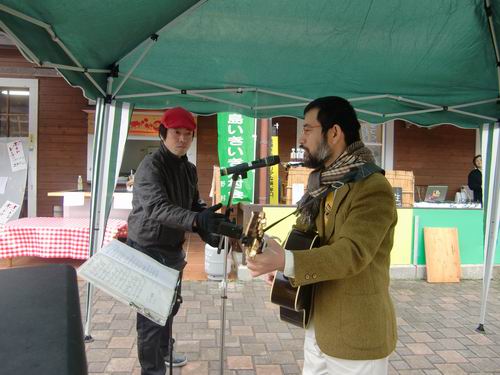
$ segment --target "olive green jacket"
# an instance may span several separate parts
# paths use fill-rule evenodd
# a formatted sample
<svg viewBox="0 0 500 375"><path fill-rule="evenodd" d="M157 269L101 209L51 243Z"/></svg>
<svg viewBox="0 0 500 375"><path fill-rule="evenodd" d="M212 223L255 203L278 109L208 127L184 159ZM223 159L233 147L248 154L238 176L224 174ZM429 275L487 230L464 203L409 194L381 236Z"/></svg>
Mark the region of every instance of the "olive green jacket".
<svg viewBox="0 0 500 375"><path fill-rule="evenodd" d="M395 348L397 339L396 316L389 292L389 284L390 252L393 245L394 229L397 222L397 213L391 185L381 173L375 173L361 181L345 185L336 191L331 212L325 229L323 202L316 223L322 247L293 252L295 278L290 280L294 286L314 284L313 319L317 343L324 354L339 358L355 360L379 359L388 356Z"/></svg>

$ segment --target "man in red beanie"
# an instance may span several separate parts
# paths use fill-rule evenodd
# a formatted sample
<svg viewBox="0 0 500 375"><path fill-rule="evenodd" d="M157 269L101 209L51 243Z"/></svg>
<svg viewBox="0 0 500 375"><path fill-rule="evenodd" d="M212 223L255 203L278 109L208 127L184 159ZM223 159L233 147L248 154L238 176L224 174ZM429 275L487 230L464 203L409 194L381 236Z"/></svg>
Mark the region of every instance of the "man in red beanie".
<svg viewBox="0 0 500 375"><path fill-rule="evenodd" d="M159 129L160 146L157 151L146 156L137 169L134 179L132 210L128 218L128 235L127 244L151 257L164 265L182 271L186 264L184 251L182 247L185 240L185 232L197 232L203 240L213 246L218 246L219 235L214 234L220 222L225 220L224 215L215 213L222 205L206 208L206 204L200 199L197 184L198 180L195 166L187 160L186 154L193 141L196 123L191 113L179 107L167 110L163 115ZM164 375L169 364L169 342L171 338L171 320L178 310L182 301L179 284L177 300L166 326L161 326L137 313L138 355L142 370L141 375ZM174 353L172 366L183 366L188 362L185 356Z"/></svg>

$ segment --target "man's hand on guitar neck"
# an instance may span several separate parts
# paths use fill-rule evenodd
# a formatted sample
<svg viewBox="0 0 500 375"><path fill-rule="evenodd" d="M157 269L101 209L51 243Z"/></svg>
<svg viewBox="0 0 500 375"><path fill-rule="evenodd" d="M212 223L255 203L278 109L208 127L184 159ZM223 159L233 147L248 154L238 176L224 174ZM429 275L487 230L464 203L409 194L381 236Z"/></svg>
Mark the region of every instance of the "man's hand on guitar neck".
<svg viewBox="0 0 500 375"><path fill-rule="evenodd" d="M255 277L278 270L279 271L283 271L285 266L285 254L284 250L280 244L275 240L268 237L266 240L266 246L262 253L258 254L252 259L247 259L247 264L248 268L251 272L252 276Z"/></svg>

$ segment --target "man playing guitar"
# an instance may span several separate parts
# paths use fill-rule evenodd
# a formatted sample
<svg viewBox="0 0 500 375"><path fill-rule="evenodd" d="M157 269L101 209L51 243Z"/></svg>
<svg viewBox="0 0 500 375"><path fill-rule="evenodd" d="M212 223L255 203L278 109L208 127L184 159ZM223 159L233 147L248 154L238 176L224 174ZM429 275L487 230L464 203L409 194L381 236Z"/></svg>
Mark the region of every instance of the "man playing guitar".
<svg viewBox="0 0 500 375"><path fill-rule="evenodd" d="M388 374L388 358L395 348L397 339L396 316L389 292L389 282L390 252L392 248L397 215L392 188L380 168L376 167L371 152L360 140L360 125L354 110L347 100L337 97L317 98L304 109L305 121L300 143L305 152L305 165L314 169L309 178L307 192L298 204L299 214L295 228L305 233L317 233L320 243L310 249L286 250L273 239L269 239L263 252L248 259L247 264L254 277L275 271L282 271L293 287L314 285L312 295L312 318L305 333L303 374L364 374L368 375Z"/></svg>

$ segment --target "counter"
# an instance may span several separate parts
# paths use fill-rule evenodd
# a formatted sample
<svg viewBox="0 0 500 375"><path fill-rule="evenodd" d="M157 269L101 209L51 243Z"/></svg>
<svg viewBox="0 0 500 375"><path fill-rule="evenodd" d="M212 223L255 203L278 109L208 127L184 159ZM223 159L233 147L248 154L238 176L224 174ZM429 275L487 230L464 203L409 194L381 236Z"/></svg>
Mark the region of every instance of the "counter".
<svg viewBox="0 0 500 375"><path fill-rule="evenodd" d="M90 215L90 211L91 193L87 191L62 191L58 192L49 192L47 195L51 197L63 197L63 217L68 218L88 218ZM127 220L129 212L132 208L132 193L124 190L118 190L113 193L113 200L109 218L112 219L118 219Z"/></svg>
<svg viewBox="0 0 500 375"><path fill-rule="evenodd" d="M427 204L432 206L413 208L397 208L398 222L395 230L394 243L391 255L391 267L398 267L408 273L416 273L416 268L420 267L425 268L424 227L456 227L458 231L460 255L464 278L481 278L484 259L484 250L483 211L478 204L442 204ZM241 207L243 214L243 222L244 228L248 221L251 211L265 211L268 225L294 211L296 206L285 206L249 204ZM278 237L280 240L284 240L295 221L295 216L291 216L269 231L269 235ZM496 250L495 264L500 264L500 241ZM420 278L423 274L423 269L419 271Z"/></svg>

